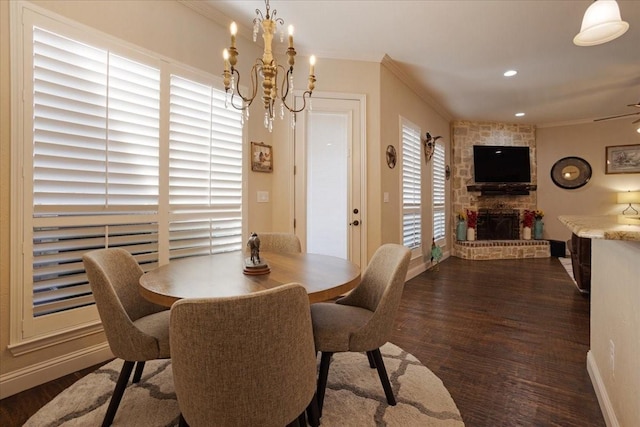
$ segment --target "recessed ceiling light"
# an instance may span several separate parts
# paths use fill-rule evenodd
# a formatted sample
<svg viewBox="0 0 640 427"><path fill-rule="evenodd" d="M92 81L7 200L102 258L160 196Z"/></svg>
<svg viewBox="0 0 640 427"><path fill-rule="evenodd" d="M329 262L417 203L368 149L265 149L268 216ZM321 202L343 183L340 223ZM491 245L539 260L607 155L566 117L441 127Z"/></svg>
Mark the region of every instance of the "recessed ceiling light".
<svg viewBox="0 0 640 427"><path fill-rule="evenodd" d="M525 113L523 112L519 112L514 115L517 117L521 117L525 116Z"/></svg>
<svg viewBox="0 0 640 427"><path fill-rule="evenodd" d="M506 77L510 77L515 76L518 72L515 70L509 70L503 73L505 74L502 74Z"/></svg>

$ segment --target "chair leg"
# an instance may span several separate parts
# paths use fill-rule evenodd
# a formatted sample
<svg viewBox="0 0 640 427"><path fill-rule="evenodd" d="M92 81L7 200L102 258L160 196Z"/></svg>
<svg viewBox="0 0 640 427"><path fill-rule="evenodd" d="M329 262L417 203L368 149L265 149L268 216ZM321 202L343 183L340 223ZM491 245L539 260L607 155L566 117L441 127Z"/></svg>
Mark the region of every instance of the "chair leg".
<svg viewBox="0 0 640 427"><path fill-rule="evenodd" d="M116 413L132 372L135 362L131 361L125 361L124 363L118 379L101 427L107 427L111 425Z"/></svg>
<svg viewBox="0 0 640 427"><path fill-rule="evenodd" d="M317 427L320 425L319 416L319 409L318 407L317 392L313 397L310 403L307 408L307 416L309 423L312 427Z"/></svg>
<svg viewBox="0 0 640 427"><path fill-rule="evenodd" d="M375 369L376 367L374 359L372 354L371 351L367 351L366 353L369 363L371 369Z"/></svg>
<svg viewBox="0 0 640 427"><path fill-rule="evenodd" d="M132 383L137 383L140 381L143 371L145 365L145 361L139 361L136 363L136 367L133 378Z"/></svg>
<svg viewBox="0 0 640 427"><path fill-rule="evenodd" d="M180 414L178 427L189 427L188 423L187 423L182 414L181 412Z"/></svg>
<svg viewBox="0 0 640 427"><path fill-rule="evenodd" d="M332 352L321 352L321 359L317 390L318 417L319 419L322 415L322 411L325 392L327 383L329 367L331 362Z"/></svg>
<svg viewBox="0 0 640 427"><path fill-rule="evenodd" d="M393 392L384 364L379 348L372 351L371 352L377 368L380 379L385 393L388 404L392 406L396 406L396 401Z"/></svg>

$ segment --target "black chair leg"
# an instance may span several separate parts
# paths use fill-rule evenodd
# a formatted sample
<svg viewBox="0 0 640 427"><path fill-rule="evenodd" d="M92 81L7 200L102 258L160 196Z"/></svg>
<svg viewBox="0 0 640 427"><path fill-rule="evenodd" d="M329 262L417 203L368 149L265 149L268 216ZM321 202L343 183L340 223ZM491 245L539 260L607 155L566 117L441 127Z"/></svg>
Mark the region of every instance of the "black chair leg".
<svg viewBox="0 0 640 427"><path fill-rule="evenodd" d="M317 393L318 415L319 419L322 415L322 411L325 392L327 383L329 367L331 362L332 352L322 352L321 355L320 369L319 373Z"/></svg>
<svg viewBox="0 0 640 427"><path fill-rule="evenodd" d="M318 427L320 424L319 418L320 418L318 405L317 392L313 397L310 403L307 408L307 416L309 423L312 427Z"/></svg>
<svg viewBox="0 0 640 427"><path fill-rule="evenodd" d="M107 427L111 425L116 413L132 372L135 362L131 361L125 361L116 384L115 388L106 413L101 427Z"/></svg>
<svg viewBox="0 0 640 427"><path fill-rule="evenodd" d="M375 362L382 385L385 393L388 404L392 406L396 406L396 401L393 392L384 364L379 347L378 349L371 351L373 358Z"/></svg>
<svg viewBox="0 0 640 427"><path fill-rule="evenodd" d="M140 381L143 371L145 365L145 361L137 361L136 366L133 378L132 383L137 383Z"/></svg>
<svg viewBox="0 0 640 427"><path fill-rule="evenodd" d="M369 363L371 369L375 369L376 367L374 359L372 354L371 351L367 351L366 353Z"/></svg>
<svg viewBox="0 0 640 427"><path fill-rule="evenodd" d="M181 413L179 418L179 422L178 426L181 427L189 427L188 423L186 421Z"/></svg>

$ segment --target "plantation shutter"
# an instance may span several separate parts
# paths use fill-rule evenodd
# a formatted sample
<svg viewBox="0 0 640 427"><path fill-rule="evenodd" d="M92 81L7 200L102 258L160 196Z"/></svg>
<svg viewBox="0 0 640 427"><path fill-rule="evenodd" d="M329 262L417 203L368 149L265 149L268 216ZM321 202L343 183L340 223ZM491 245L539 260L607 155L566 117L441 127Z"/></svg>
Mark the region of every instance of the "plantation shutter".
<svg viewBox="0 0 640 427"><path fill-rule="evenodd" d="M88 250L110 246L126 247L130 252L148 254L140 257L140 263L157 261L157 223L132 217L125 221L116 217L123 211L132 214L158 210L160 74L159 70L37 27L33 27L33 303L33 317L92 304L93 300L82 262L82 254Z"/></svg>
<svg viewBox="0 0 640 427"><path fill-rule="evenodd" d="M170 258L238 250L242 249L242 129L241 112L225 108L225 91L172 74L170 88L169 197L171 213L170 230Z"/></svg>
<svg viewBox="0 0 640 427"><path fill-rule="evenodd" d="M435 240L439 240L444 239L446 234L445 211L445 152L444 145L440 143L435 143L434 152L432 157L433 167L433 231Z"/></svg>
<svg viewBox="0 0 640 427"><path fill-rule="evenodd" d="M410 248L419 248L422 242L421 233L421 156L420 131L415 127L407 123L403 123L402 128L402 198L403 220L403 245Z"/></svg>
<svg viewBox="0 0 640 427"><path fill-rule="evenodd" d="M72 213L102 210L116 211L115 206L127 206L128 211L134 206L158 205L159 127L159 70L126 59L110 53L35 27L34 32L34 171L34 205L36 213L49 212L54 209Z"/></svg>

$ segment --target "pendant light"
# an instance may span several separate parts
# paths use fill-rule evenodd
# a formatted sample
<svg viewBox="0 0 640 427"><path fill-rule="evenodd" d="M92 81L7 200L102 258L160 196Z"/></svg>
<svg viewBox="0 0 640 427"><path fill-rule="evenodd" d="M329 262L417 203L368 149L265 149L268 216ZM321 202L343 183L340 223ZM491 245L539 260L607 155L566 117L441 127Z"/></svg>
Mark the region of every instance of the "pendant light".
<svg viewBox="0 0 640 427"><path fill-rule="evenodd" d="M595 0L588 8L584 15L580 31L573 39L574 44L581 46L592 46L602 44L618 38L628 30L629 24L621 19L619 7L615 0Z"/></svg>

